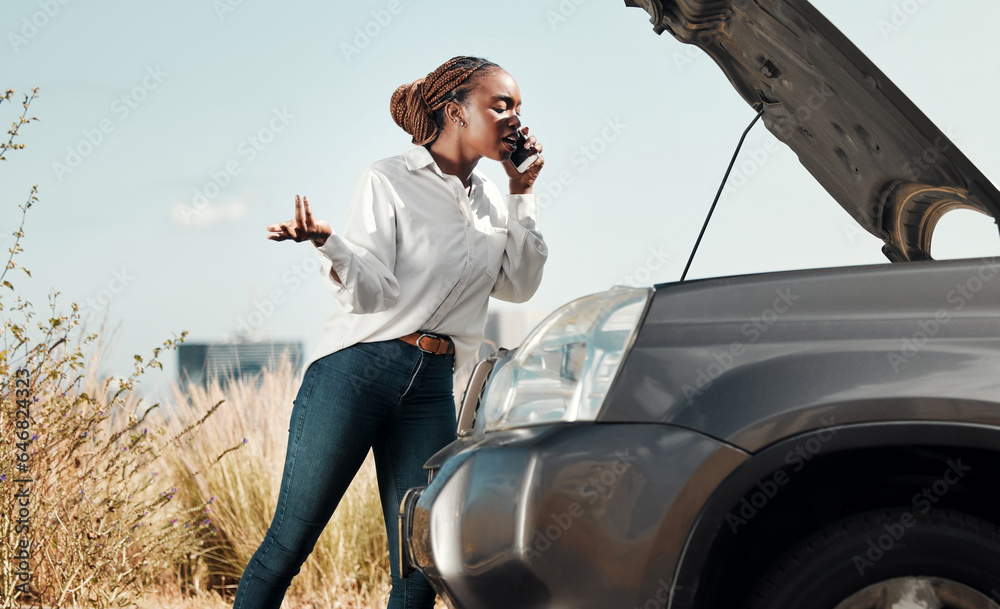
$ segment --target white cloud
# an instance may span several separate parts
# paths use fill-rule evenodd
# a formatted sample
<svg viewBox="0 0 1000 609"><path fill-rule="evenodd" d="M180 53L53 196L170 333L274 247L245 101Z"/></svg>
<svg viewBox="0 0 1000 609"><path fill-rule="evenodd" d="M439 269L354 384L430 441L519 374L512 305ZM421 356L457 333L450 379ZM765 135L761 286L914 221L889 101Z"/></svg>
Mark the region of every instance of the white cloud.
<svg viewBox="0 0 1000 609"><path fill-rule="evenodd" d="M183 228L204 228L218 224L234 222L246 216L248 211L248 205L242 200L234 200L226 204L214 204L210 203L199 207L186 203L176 202L171 205L168 211L169 221L176 226Z"/></svg>

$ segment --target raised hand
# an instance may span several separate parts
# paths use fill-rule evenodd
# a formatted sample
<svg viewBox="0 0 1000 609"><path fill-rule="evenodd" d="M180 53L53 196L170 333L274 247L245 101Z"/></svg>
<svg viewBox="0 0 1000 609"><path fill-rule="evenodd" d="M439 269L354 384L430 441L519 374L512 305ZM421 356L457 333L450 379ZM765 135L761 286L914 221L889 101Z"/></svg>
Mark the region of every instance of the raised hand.
<svg viewBox="0 0 1000 609"><path fill-rule="evenodd" d="M295 217L291 220L266 227L269 232L268 239L276 241L291 240L298 242L312 240L317 247L322 246L333 232L331 227L326 221L313 219L307 198L295 195Z"/></svg>

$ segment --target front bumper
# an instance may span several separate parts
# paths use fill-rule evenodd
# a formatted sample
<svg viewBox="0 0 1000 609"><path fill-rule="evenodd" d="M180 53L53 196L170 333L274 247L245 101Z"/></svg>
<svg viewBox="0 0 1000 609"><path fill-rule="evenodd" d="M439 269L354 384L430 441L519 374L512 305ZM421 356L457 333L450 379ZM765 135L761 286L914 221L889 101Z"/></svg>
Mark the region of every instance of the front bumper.
<svg viewBox="0 0 1000 609"><path fill-rule="evenodd" d="M401 559L405 568L419 568L451 608L581 608L645 606L650 600L665 608L672 588L670 583L690 527L711 490L747 456L742 452L691 431L659 425L588 424L540 427L479 435L458 440L443 451L448 454L428 486L411 490L401 506Z"/></svg>

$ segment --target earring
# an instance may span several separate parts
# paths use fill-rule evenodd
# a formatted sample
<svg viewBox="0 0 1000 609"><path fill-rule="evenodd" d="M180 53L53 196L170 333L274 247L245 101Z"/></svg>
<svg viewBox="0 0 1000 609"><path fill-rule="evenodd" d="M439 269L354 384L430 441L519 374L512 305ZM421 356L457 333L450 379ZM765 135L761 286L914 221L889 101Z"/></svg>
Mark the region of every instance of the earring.
<svg viewBox="0 0 1000 609"><path fill-rule="evenodd" d="M467 126L466 125L466 124L463 120L461 123L462 128L463 127Z"/></svg>

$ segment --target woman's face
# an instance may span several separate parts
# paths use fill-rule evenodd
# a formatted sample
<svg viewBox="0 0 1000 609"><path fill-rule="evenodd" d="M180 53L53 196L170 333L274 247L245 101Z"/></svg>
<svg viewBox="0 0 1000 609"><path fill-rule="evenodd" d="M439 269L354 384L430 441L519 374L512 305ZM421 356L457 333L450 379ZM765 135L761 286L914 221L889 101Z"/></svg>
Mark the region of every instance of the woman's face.
<svg viewBox="0 0 1000 609"><path fill-rule="evenodd" d="M517 130L521 124L519 116L521 101L519 88L512 76L502 69L496 68L480 76L476 88L471 92L463 105L463 114L466 125L462 130L462 142L476 155L499 161L507 160L514 149L514 144L517 138Z"/></svg>

